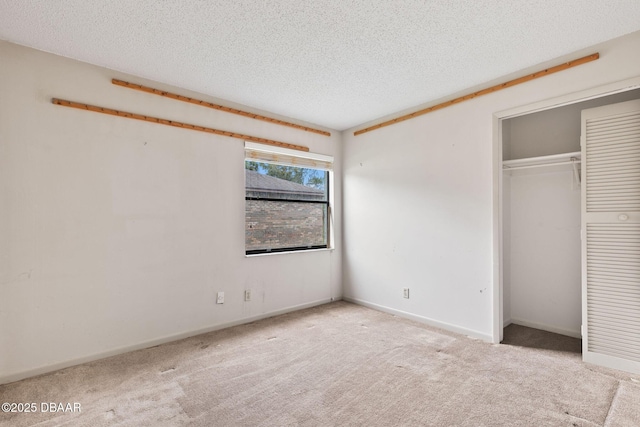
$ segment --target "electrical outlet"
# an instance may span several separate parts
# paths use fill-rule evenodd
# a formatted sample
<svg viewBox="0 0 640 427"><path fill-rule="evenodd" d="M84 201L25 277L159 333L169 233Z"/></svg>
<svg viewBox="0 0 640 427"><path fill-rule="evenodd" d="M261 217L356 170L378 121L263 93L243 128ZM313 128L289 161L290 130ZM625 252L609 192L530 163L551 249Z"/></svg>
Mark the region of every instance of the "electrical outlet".
<svg viewBox="0 0 640 427"><path fill-rule="evenodd" d="M244 297L245 301L251 301L251 290L245 290Z"/></svg>
<svg viewBox="0 0 640 427"><path fill-rule="evenodd" d="M216 303L219 304L223 304L224 302L224 292L218 292L217 295Z"/></svg>
<svg viewBox="0 0 640 427"><path fill-rule="evenodd" d="M407 299L409 299L409 288L404 288L403 291L403 297Z"/></svg>

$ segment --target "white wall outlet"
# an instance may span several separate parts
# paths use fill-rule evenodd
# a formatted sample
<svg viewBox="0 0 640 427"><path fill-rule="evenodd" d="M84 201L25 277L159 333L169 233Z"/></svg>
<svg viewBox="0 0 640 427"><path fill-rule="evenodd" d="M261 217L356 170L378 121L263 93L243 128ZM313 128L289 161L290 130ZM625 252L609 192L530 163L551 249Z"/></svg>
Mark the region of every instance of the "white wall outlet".
<svg viewBox="0 0 640 427"><path fill-rule="evenodd" d="M251 290L245 290L244 295L245 302L246 301L251 301Z"/></svg>
<svg viewBox="0 0 640 427"><path fill-rule="evenodd" d="M219 304L223 304L224 302L224 292L218 292L217 295L216 303Z"/></svg>
<svg viewBox="0 0 640 427"><path fill-rule="evenodd" d="M409 288L403 288L403 297L407 299L409 299Z"/></svg>

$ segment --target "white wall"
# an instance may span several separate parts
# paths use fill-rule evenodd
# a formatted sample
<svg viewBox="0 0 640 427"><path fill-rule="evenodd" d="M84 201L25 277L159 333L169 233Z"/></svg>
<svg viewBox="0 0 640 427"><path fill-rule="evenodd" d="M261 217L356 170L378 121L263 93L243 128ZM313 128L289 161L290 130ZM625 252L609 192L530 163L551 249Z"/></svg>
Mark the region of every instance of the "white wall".
<svg viewBox="0 0 640 427"><path fill-rule="evenodd" d="M510 268L505 272L505 299L510 298L510 320L514 323L580 338L581 312L581 284L580 189L573 181L573 171L566 167L566 171L550 171L542 169L514 171L504 177L505 194L508 190L509 233L505 233L505 240L509 237L509 242L504 245L511 250L505 252L504 257Z"/></svg>
<svg viewBox="0 0 640 427"><path fill-rule="evenodd" d="M509 325L512 321L511 298L512 300L511 289L511 277L512 275L511 260L511 180L509 176L503 175L503 191L502 195L503 207L502 224L503 230L502 246L503 254L502 265L503 283L502 296L501 300L503 317L502 322L502 327Z"/></svg>
<svg viewBox="0 0 640 427"><path fill-rule="evenodd" d="M494 256L494 215L498 210L494 201L494 168L501 167L493 152L494 130L494 113L640 76L640 31L596 47L523 71L520 75L597 51L602 55L599 60L403 122L358 136L353 135L353 129L344 133L343 185L344 209L344 298L356 301L496 342L499 320L494 318L494 306L500 299L494 286L494 266L499 262ZM411 287L411 299L402 299L402 287ZM459 95L515 77L514 75L463 92Z"/></svg>
<svg viewBox="0 0 640 427"><path fill-rule="evenodd" d="M0 41L0 383L82 361L292 309L341 298L341 204L334 205L335 251L283 254L246 258L244 254L244 143L236 139L55 106L49 100L56 97L309 146L315 152L336 156L335 199L341 201L340 134L333 131L330 138L122 88L110 84L114 77L217 102L208 97ZM225 305L215 305L216 291L225 291ZM243 302L244 288L253 289L253 301Z"/></svg>

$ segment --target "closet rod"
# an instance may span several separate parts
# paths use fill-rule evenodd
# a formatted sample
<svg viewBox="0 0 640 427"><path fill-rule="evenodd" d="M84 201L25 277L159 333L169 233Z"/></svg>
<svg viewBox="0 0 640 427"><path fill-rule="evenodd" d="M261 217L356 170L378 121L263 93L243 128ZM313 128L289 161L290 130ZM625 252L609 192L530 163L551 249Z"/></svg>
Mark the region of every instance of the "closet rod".
<svg viewBox="0 0 640 427"><path fill-rule="evenodd" d="M547 167L561 165L573 165L581 163L581 160L576 159L570 161L560 162L556 162L540 164L533 165L517 166L503 166L503 170L506 171L524 169L538 168L543 167Z"/></svg>

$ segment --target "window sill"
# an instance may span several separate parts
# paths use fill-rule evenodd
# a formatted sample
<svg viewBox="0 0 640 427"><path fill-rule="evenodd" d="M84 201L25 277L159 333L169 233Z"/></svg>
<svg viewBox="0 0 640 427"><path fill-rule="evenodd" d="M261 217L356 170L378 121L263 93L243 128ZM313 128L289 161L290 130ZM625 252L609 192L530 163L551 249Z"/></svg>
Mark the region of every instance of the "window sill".
<svg viewBox="0 0 640 427"><path fill-rule="evenodd" d="M335 248L322 248L318 249L313 249L293 251L276 252L266 253L253 254L247 255L245 253L245 258L249 258L269 256L285 255L296 254L313 253L318 252L327 252L327 251L331 252L335 250Z"/></svg>

